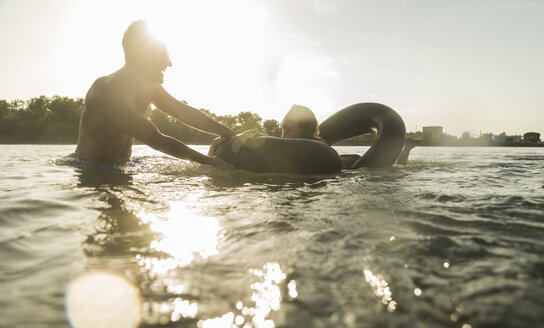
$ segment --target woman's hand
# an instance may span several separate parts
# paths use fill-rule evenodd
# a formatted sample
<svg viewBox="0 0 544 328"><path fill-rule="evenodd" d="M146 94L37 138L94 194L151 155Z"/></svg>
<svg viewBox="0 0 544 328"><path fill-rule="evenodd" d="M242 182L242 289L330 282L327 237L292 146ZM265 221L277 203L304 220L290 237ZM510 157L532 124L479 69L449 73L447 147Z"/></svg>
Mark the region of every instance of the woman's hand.
<svg viewBox="0 0 544 328"><path fill-rule="evenodd" d="M209 149L208 156L213 157L215 154L215 150L217 146L224 142L229 140L230 138L225 137L221 136L213 140L211 144Z"/></svg>
<svg viewBox="0 0 544 328"><path fill-rule="evenodd" d="M233 153L237 153L243 146L248 140L260 134L260 133L253 130L249 130L237 135L233 137L231 147Z"/></svg>
<svg viewBox="0 0 544 328"><path fill-rule="evenodd" d="M260 134L259 132L253 130L249 130L230 138L224 137L219 137L213 140L210 146L208 154L211 157L215 155L215 151L216 147L224 142L231 142L231 149L233 153L238 153L240 150L248 140Z"/></svg>
<svg viewBox="0 0 544 328"><path fill-rule="evenodd" d="M236 135L233 139L231 145L232 152L235 154L238 153L241 148L245 143L247 140L246 138L242 138L242 135Z"/></svg>

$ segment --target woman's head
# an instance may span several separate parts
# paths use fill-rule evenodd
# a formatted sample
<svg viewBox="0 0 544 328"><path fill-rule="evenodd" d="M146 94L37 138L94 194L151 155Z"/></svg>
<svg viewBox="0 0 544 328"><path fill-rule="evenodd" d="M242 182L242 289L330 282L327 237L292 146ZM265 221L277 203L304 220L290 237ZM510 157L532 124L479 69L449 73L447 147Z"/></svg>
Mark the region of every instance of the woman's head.
<svg viewBox="0 0 544 328"><path fill-rule="evenodd" d="M318 130L318 126L316 118L312 111L306 107L298 105L293 105L289 111L285 116L281 124L282 138L305 138L309 139L318 138L319 133Z"/></svg>

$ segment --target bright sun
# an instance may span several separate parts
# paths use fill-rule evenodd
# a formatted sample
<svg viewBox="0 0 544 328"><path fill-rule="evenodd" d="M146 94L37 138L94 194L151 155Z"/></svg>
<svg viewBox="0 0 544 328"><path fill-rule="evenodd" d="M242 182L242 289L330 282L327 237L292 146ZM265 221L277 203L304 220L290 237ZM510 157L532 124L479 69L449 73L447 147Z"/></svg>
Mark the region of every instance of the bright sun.
<svg viewBox="0 0 544 328"><path fill-rule="evenodd" d="M218 113L237 113L245 109L260 110L259 106L251 104L253 96L257 103L259 94L257 82L265 69L269 41L264 36L266 12L248 0L234 0L232 1L179 1L160 2L147 8L140 17L148 22L155 35L167 44L173 65L165 76L165 88L174 93L180 91L189 103L199 106L207 107Z"/></svg>
<svg viewBox="0 0 544 328"><path fill-rule="evenodd" d="M252 0L209 1L187 0L146 1L142 0L116 1L97 0L92 2L82 2L80 26L80 35L82 48L91 63L99 62L105 74L119 68L124 63L120 43L122 34L131 22L140 19L147 21L153 33L167 45L173 66L166 71L164 86L174 96L199 108L206 108L217 114L235 114L247 110L258 113L265 119L274 118L279 120L292 104L302 104L310 107L318 112L324 108L331 107L331 92L335 92L338 78L337 70L332 59L318 54L302 54L294 47L286 26L267 8ZM89 67L88 77L96 78L97 67ZM89 52L88 39L93 46ZM100 17L100 22L96 22L96 17Z"/></svg>
<svg viewBox="0 0 544 328"><path fill-rule="evenodd" d="M166 42L169 47L175 50L182 49L186 51L191 48L195 51L220 51L228 55L228 49L237 49L237 53L243 52L250 49L254 40L258 37L260 21L264 12L260 11L248 1L243 0L231 1L175 1L154 2L151 6L147 1L141 12L141 17L150 23L150 27L159 38Z"/></svg>

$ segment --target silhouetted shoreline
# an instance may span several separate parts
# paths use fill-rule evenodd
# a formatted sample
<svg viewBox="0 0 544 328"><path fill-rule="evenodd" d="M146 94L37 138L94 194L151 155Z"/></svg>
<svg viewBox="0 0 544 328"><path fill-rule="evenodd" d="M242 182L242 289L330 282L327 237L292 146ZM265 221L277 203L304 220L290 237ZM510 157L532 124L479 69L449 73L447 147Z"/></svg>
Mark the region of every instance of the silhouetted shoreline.
<svg viewBox="0 0 544 328"><path fill-rule="evenodd" d="M0 144L77 144L79 122L85 99L56 96L49 97L41 96L24 101L20 100L9 101L0 99ZM528 132L523 135L508 135L504 132L498 135L490 133L481 133L477 138L469 132L464 132L460 138L446 134L441 126L422 127L422 131L407 132L407 137L417 138L421 137L425 140L418 146L461 147L543 147L544 145L540 140L540 133L534 132ZM161 132L190 145L210 145L215 136L192 128L177 120L173 119L167 114L159 110L152 109L147 112L148 119L155 124ZM243 111L235 115L217 115L205 109L200 109L210 117L239 133L248 130L254 130L270 136L281 137L281 130L278 122L272 119L264 120L257 114L249 111ZM336 146L370 146L375 138L376 134L367 134L337 142Z"/></svg>
<svg viewBox="0 0 544 328"><path fill-rule="evenodd" d="M75 147L77 144L77 140L63 141L51 141L21 140L8 140L10 139L0 137L0 144L5 145L72 145ZM460 144L438 145L433 145L418 145L418 147L483 147L487 148L490 147L519 148L517 147L532 148L539 148L544 147L544 144L531 145L525 144L501 145L464 145ZM347 141L345 142L339 142L333 145L335 146L371 146L373 143L360 143ZM189 145L209 145L209 143L189 143ZM143 145L143 143L135 142L135 145Z"/></svg>

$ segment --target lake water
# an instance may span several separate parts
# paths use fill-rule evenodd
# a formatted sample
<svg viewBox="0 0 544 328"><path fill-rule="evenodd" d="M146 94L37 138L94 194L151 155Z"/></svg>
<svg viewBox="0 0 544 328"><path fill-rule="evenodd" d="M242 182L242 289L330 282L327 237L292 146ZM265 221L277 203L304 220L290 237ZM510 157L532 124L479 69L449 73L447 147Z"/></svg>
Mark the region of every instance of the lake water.
<svg viewBox="0 0 544 328"><path fill-rule="evenodd" d="M140 145L135 147L132 161L122 165L95 165L65 157L76 147L63 145L0 145L0 327L445 327L544 327L544 148L415 148L406 167L348 170L336 175L312 176L259 175L241 171L223 170L177 160ZM340 153L363 153L364 147L336 147ZM206 146L194 146L205 153Z"/></svg>

